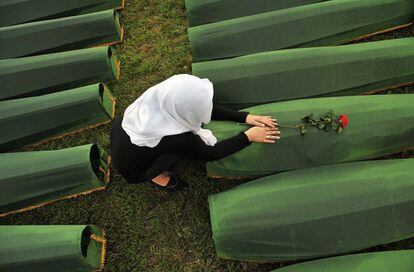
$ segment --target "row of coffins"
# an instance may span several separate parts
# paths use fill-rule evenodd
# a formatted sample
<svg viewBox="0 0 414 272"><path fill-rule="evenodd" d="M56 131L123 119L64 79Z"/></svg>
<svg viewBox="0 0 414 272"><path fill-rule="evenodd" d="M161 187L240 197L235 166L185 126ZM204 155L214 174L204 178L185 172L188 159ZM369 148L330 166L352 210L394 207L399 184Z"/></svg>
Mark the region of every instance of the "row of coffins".
<svg viewBox="0 0 414 272"><path fill-rule="evenodd" d="M112 9L122 9L124 6L124 0L67 0L63 1L47 0L38 0L34 1L30 0L5 0L0 3L0 27L20 24L37 21L73 16L107 10Z"/></svg>
<svg viewBox="0 0 414 272"><path fill-rule="evenodd" d="M209 202L213 236L218 256L224 259L256 261L286 261L311 259L349 253L379 245L407 239L414 236L412 214L414 203L411 190L414 190L414 159L356 162L380 157L413 148L414 144L414 94L367 96L350 96L338 98L320 98L273 103L244 109L253 114L278 116L282 138L273 145L253 144L238 153L218 161L207 163L208 175L218 178L255 178L266 176L230 190L209 197ZM220 140L230 137L246 129L245 125L217 120L208 126ZM348 124L342 130L326 118L334 118L332 111L346 115ZM310 125L306 127L306 134L301 129L303 113L308 120L323 120L323 128ZM414 268L412 263L407 267Z"/></svg>
<svg viewBox="0 0 414 272"><path fill-rule="evenodd" d="M339 45L366 35L408 25L414 21L414 2L407 0L313 0L281 1L185 0L190 23L189 36L194 58L193 75L211 79L215 88L214 103L260 115L276 117L282 136L274 145L253 144L236 154L207 164L207 173L214 178L256 179L240 186L208 197L213 236L218 256L223 259L264 262L297 261L352 253L371 247L406 239L414 236L412 214L414 198L409 195L414 188L414 159L369 160L414 148L414 94L396 95L352 96L373 93L414 83L414 39L410 38L349 45ZM391 268L401 272L412 271L414 267L412 251L391 251L387 252L342 256L294 265L277 271L326 272L337 271L356 272L387 271ZM206 126L221 141L247 129L247 125L217 120Z"/></svg>
<svg viewBox="0 0 414 272"><path fill-rule="evenodd" d="M274 174L279 172L331 164L371 159L399 152L414 147L414 94L392 94L388 95L353 96L306 99L267 104L245 109L252 114L268 116L277 116L282 138L274 144L268 145L253 143L243 150L221 160L208 163L207 168L209 175L219 177L251 178ZM300 126L303 122L302 117L310 115L315 121L326 117L330 111L334 111L335 116L346 115L348 119L348 124L341 133L337 133L337 128L328 122L322 130L313 126L307 126L305 136L300 131ZM232 122L216 121L206 126L221 140L231 137L242 131L246 130L246 126Z"/></svg>
<svg viewBox="0 0 414 272"><path fill-rule="evenodd" d="M29 226L0 226L0 260L0 271L16 272L39 271L57 271L61 272L86 271L101 271L104 265L106 244L105 234L104 230L92 225L54 226Z"/></svg>
<svg viewBox="0 0 414 272"><path fill-rule="evenodd" d="M197 63L193 64L193 74L203 78L209 78L214 84L215 92L214 103L238 109L274 102L296 99L329 96L336 96L365 94L414 82L414 38L404 38L390 40L332 47L322 47L282 50L259 53L230 59Z"/></svg>
<svg viewBox="0 0 414 272"><path fill-rule="evenodd" d="M11 151L22 146L60 137L108 122L115 116L116 101L106 84L120 78L120 64L111 45L122 41L123 32L116 9L123 8L122 0L74 0L62 1L40 0L8 0L0 3L0 120L2 130L0 137L0 152ZM71 198L105 189L110 177L110 157L100 145L92 144L53 151L14 152L0 154L0 217L36 208L62 199ZM105 239L103 230L94 226L0 226L0 271L99 271L103 268L105 255Z"/></svg>
<svg viewBox="0 0 414 272"><path fill-rule="evenodd" d="M257 0L253 1L249 0L229 0L225 1L205 0L185 0L190 27L193 26L217 22L240 17L261 13L306 5L316 3L327 1L328 0L280 0L276 1L262 0Z"/></svg>
<svg viewBox="0 0 414 272"><path fill-rule="evenodd" d="M19 212L30 210L58 200L87 194L104 189L109 181L110 169L110 156L99 146L95 144L71 148L51 151L38 151L26 152L4 153L0 154L0 217Z"/></svg>
<svg viewBox="0 0 414 272"><path fill-rule="evenodd" d="M0 135L0 151L8 151L18 147L48 139L65 136L64 135L109 122L115 115L115 100L106 85L101 83L60 92L32 97L4 101L0 101L0 123L4 130Z"/></svg>
<svg viewBox="0 0 414 272"><path fill-rule="evenodd" d="M119 22L119 16L115 10L109 10L95 13L36 22L0 28L0 59L4 59L28 56L38 54L44 54L68 50L72 50L100 45L108 45L116 43L122 40L123 36L123 31Z"/></svg>
<svg viewBox="0 0 414 272"><path fill-rule="evenodd" d="M210 211L214 239L219 256L226 259L260 261L289 261L311 259L353 252L382 244L406 239L414 236L414 221L412 216L414 204L414 159L402 159L347 163L303 169L268 176L209 197Z"/></svg>
<svg viewBox="0 0 414 272"><path fill-rule="evenodd" d="M410 23L414 20L414 2L410 0L330 0L312 4L302 5L294 8L278 9L266 12L193 27L189 28L189 37L195 62L241 56L260 52L299 47L307 47L333 45L352 40L361 36ZM220 10L224 12L228 11L224 3L235 2L227 0L216 1L194 0L186 2L219 2ZM248 9L255 4L246 4ZM205 12L208 18L210 13ZM217 12L211 12L214 16ZM240 5L233 4L232 7Z"/></svg>
<svg viewBox="0 0 414 272"><path fill-rule="evenodd" d="M28 57L0 60L0 81L1 87L0 100L5 100L46 94L98 83L103 82L111 82L120 78L120 69L119 63L111 47L98 47L94 48L84 49Z"/></svg>
<svg viewBox="0 0 414 272"><path fill-rule="evenodd" d="M391 271L406 272L411 272L414 268L414 250L406 250L404 251L392 251L376 253L372 253L360 254L330 258L294 265L275 271L280 272L352 272L387 272Z"/></svg>

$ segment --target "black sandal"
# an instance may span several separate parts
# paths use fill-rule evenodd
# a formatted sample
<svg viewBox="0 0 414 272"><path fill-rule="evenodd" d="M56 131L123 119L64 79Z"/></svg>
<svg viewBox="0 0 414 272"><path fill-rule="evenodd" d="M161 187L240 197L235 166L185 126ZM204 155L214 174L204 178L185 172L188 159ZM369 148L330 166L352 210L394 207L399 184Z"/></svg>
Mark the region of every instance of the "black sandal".
<svg viewBox="0 0 414 272"><path fill-rule="evenodd" d="M151 180L148 181L150 184L157 188L161 188L171 192L178 191L185 187L186 183L178 178L174 176L171 176L170 180L166 186L162 186L158 184Z"/></svg>

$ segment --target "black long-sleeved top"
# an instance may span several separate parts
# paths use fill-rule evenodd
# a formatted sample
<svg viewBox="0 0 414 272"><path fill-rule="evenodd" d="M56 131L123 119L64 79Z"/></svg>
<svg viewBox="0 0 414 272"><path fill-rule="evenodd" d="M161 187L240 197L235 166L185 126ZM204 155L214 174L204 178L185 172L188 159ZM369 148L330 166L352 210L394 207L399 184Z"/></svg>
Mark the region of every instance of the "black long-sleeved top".
<svg viewBox="0 0 414 272"><path fill-rule="evenodd" d="M143 146L138 146L131 143L130 138L121 126L122 122L122 118L118 118L112 123L111 134L111 149L113 165L122 176L128 180L133 179L151 167L155 160L162 155L171 154L178 154L189 158L206 162L211 161L218 160L237 152L249 145L250 143L245 133L240 133L231 138L222 141L213 146L207 146L200 137L190 132L163 137L158 145L152 148ZM246 112L240 112L220 106L213 106L212 120L226 120L241 123L245 123L248 113Z"/></svg>

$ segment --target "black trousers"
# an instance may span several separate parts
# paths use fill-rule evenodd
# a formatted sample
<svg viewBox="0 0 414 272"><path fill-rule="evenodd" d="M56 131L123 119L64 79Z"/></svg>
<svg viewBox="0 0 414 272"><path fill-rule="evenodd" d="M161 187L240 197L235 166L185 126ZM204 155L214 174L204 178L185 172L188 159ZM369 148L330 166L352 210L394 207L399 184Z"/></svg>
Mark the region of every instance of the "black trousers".
<svg viewBox="0 0 414 272"><path fill-rule="evenodd" d="M153 179L162 173L166 171L174 173L178 164L186 159L182 154L168 153L163 154L153 149L145 147L139 147L134 145L130 142L129 137L122 128L122 118L117 117L113 122L111 129L111 150L113 162L112 165L129 183L138 183Z"/></svg>

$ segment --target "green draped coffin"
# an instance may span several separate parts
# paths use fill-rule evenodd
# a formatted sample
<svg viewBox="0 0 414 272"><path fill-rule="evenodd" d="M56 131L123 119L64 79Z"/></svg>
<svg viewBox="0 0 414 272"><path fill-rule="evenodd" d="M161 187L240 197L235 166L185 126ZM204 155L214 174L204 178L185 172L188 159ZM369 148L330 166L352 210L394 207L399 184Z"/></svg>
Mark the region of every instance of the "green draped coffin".
<svg viewBox="0 0 414 272"><path fill-rule="evenodd" d="M360 94L388 87L414 82L414 38L408 38L333 47L323 47L283 50L260 53L231 59L197 63L193 64L193 74L199 77L208 78L214 83L215 95L215 103L239 109L266 103L309 97L347 95Z"/></svg>
<svg viewBox="0 0 414 272"><path fill-rule="evenodd" d="M3 101L0 102L0 125L2 132L0 135L0 151L4 151L52 137L64 134L87 127L110 121L114 117L115 111L115 100L108 89L102 84L97 84L89 86L57 93L35 97Z"/></svg>
<svg viewBox="0 0 414 272"><path fill-rule="evenodd" d="M414 207L414 159L375 161L348 163L297 170L266 177L209 197L211 221L214 240L218 256L225 259L260 261L288 261L321 257L341 254L414 237L414 219L412 215Z"/></svg>
<svg viewBox="0 0 414 272"><path fill-rule="evenodd" d="M56 272L74 272L99 271L103 268L104 262L106 241L104 237L104 231L98 227L90 225L58 226L0 226L0 267L0 271L15 272L39 271Z"/></svg>
<svg viewBox="0 0 414 272"><path fill-rule="evenodd" d="M113 10L58 19L50 20L0 28L0 59L14 58L25 56L78 49L107 44L113 44L121 40L122 32L118 14Z"/></svg>
<svg viewBox="0 0 414 272"><path fill-rule="evenodd" d="M38 95L70 89L96 83L113 81L119 77L119 63L110 47L99 47L97 48L85 49L15 59L0 60L0 100Z"/></svg>
<svg viewBox="0 0 414 272"><path fill-rule="evenodd" d="M403 272L410 272L414 271L414 250L406 250L404 251L393 251L374 253L370 253L360 254L330 258L294 265L273 271L274 272L388 272L392 271Z"/></svg>
<svg viewBox="0 0 414 272"><path fill-rule="evenodd" d="M409 23L414 21L414 1L410 0L333 0L310 5L275 11L204 25L189 28L189 37L195 61L200 61L233 57L266 51L297 47L305 47L337 44L367 34Z"/></svg>
<svg viewBox="0 0 414 272"><path fill-rule="evenodd" d="M42 20L52 19L83 14L117 8L123 8L123 0L0 0L0 27Z"/></svg>
<svg viewBox="0 0 414 272"><path fill-rule="evenodd" d="M91 192L104 189L109 181L109 170L110 158L100 146L96 145L86 145L78 147L53 151L22 152L14 153L6 153L0 154L0 217L13 213L32 209L55 201L61 199L91 193Z"/></svg>
<svg viewBox="0 0 414 272"><path fill-rule="evenodd" d="M290 101L269 104L245 109L252 114L275 116L282 126L292 126L302 124L301 117L313 113L315 120L325 116L328 111L333 110L336 116L343 114L348 116L349 124L341 134L334 131L326 132L313 127L308 129L308 133L303 136L297 128L280 127L281 139L274 144L267 144L253 143L248 147L233 155L218 161L208 163L207 168L209 176L222 177L254 177L272 174L283 171L337 163L364 160L398 152L402 150L414 147L414 94L403 94L399 95L381 95L320 98ZM231 137L248 128L247 126L225 121L216 121L205 127L212 130L218 141Z"/></svg>
<svg viewBox="0 0 414 272"><path fill-rule="evenodd" d="M327 0L252 0L186 0L185 2L190 26L194 26L204 24L216 22L234 18L242 17L255 14L294 7L326 1Z"/></svg>

